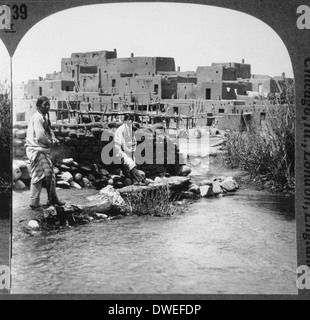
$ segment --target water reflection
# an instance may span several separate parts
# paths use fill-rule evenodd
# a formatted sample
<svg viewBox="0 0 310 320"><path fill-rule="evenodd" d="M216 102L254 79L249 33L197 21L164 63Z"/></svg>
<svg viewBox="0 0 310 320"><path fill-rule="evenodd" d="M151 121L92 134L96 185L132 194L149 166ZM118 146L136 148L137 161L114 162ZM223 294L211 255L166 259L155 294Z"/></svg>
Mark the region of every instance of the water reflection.
<svg viewBox="0 0 310 320"><path fill-rule="evenodd" d="M232 196L216 199L202 199L191 205L186 213L168 218L140 217L128 217L124 219L74 228L66 232L51 235L47 237L39 236L14 243L13 260L13 293L205 293L253 293L295 294L295 264L296 260L295 225L292 200L287 198L263 195L258 192L251 195L241 191Z"/></svg>

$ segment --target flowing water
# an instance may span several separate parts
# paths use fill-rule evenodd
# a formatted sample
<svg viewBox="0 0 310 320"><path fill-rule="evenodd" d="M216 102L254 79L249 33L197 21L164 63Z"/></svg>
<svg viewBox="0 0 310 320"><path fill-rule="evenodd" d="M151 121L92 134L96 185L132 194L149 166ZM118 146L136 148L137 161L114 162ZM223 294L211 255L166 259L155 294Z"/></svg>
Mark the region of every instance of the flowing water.
<svg viewBox="0 0 310 320"><path fill-rule="evenodd" d="M221 198L207 199L203 198L190 205L185 213L163 218L153 217L130 217L82 226L47 236L26 237L22 240L14 241L13 248L12 273L13 277L12 293L111 293L222 294L297 294L295 282L296 257L294 203L292 199L268 194L257 191L240 190L235 194Z"/></svg>

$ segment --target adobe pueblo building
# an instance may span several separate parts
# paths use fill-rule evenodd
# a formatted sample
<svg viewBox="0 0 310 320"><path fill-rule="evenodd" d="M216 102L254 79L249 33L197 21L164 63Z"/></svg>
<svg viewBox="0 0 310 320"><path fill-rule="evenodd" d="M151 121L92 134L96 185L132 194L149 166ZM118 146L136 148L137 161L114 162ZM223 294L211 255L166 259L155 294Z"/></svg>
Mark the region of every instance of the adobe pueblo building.
<svg viewBox="0 0 310 320"><path fill-rule="evenodd" d="M265 116L266 107L276 101L280 101L286 74L275 78L265 75L251 75L251 65L244 63L214 63L210 66L198 66L196 71L180 72L180 66L176 68L174 57L135 57L133 53L129 58L118 58L116 50L81 53L73 53L70 58L64 58L61 62L61 71L47 74L45 78L41 77L37 80L30 80L25 84L15 88L14 111L14 122L28 121L36 109L35 104L37 98L42 95L47 96L51 99L52 120L70 121L72 114L82 122L86 115L93 121L101 121L104 117L114 118L128 112L132 112L138 115L139 121L153 123L164 117L178 120L166 122L171 126L174 121L178 125L180 119L186 119L187 128L197 125L212 125L215 121L219 129L226 129L234 125L239 125L246 119L254 117L261 119Z"/></svg>

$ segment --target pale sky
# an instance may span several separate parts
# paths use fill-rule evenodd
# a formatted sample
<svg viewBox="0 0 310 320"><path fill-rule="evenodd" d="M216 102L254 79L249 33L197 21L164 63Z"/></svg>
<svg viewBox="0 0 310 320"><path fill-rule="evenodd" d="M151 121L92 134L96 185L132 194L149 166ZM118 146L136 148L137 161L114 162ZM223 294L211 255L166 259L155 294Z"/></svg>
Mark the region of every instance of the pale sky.
<svg viewBox="0 0 310 320"><path fill-rule="evenodd" d="M145 3L123 3L119 4L106 4L85 6L63 11L46 18L33 27L24 37L18 47L13 58L13 83L18 83L39 77L55 71L60 71L61 65L61 58L69 58L73 52L81 52L117 49L118 57L123 58L129 57L132 51L136 57L142 56L159 57L171 57L175 58L176 67L180 66L182 71L195 71L198 66L207 66L214 62L241 62L244 58L246 63L252 64L252 74L267 74L271 76L277 76L285 72L289 77L293 77L292 66L287 50L279 36L268 26L256 18L236 11L208 6L187 4ZM0 80L9 76L9 58L3 43L0 43Z"/></svg>

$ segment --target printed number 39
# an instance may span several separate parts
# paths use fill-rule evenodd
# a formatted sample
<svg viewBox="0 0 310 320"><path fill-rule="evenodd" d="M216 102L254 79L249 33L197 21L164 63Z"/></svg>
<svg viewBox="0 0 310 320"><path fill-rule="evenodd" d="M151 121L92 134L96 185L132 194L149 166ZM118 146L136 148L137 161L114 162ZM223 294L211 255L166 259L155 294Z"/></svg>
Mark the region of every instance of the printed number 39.
<svg viewBox="0 0 310 320"><path fill-rule="evenodd" d="M17 5L13 5L12 8L12 17L14 20L23 19L23 20L27 19L27 8L25 4L23 4L19 6Z"/></svg>

